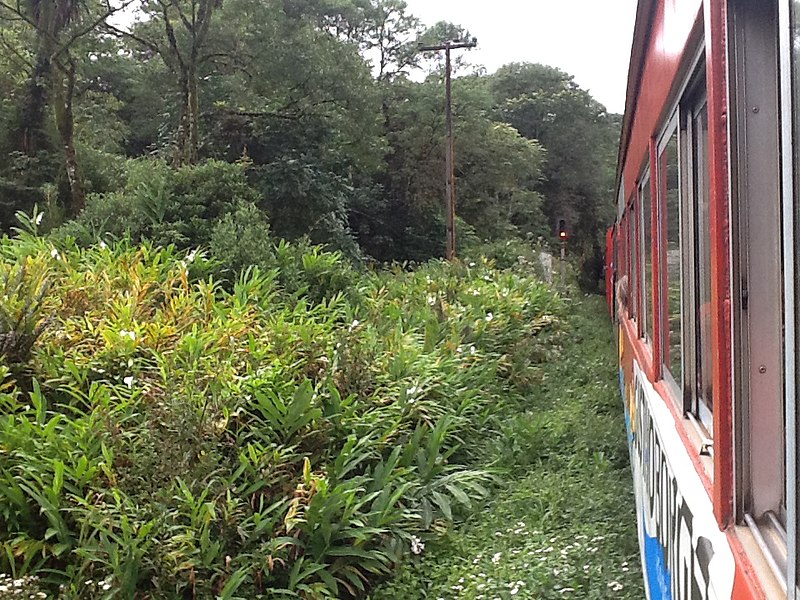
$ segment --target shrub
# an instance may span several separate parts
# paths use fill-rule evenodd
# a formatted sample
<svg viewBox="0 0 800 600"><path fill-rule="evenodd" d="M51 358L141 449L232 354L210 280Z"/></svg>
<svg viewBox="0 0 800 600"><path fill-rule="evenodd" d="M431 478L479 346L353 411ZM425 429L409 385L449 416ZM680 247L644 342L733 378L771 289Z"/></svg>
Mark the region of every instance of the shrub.
<svg viewBox="0 0 800 600"><path fill-rule="evenodd" d="M336 253L284 243L262 257L265 268L251 267L222 286L208 276L209 261L199 252L124 243L81 247L62 243L55 259L51 244L23 235L0 243L3 268L10 272L27 264L43 265L40 279L50 281L40 304L57 315L30 349L31 393L16 385L7 368L0 373L0 447L11 449L0 454L0 569L18 576L35 575L52 595L60 585L68 598L125 597L354 597L409 552L412 538L429 539L488 492L489 473L469 467L469 456L479 450L462 442L476 438L497 404L535 373L535 365L546 357L548 335L557 329L560 300L534 279L518 273L499 271L483 260L475 266L435 263L410 271L371 273L354 269ZM217 242L211 251L243 263L257 255L256 239L267 224L249 221L253 207L242 203L218 223L217 236L241 235L243 253Z"/></svg>
<svg viewBox="0 0 800 600"><path fill-rule="evenodd" d="M235 278L236 274L243 272L249 267L256 266L266 270L275 265L275 255L269 236L269 224L264 213L251 203L239 202L232 211L224 215L213 227L209 241L210 254L216 259L227 273Z"/></svg>
<svg viewBox="0 0 800 600"><path fill-rule="evenodd" d="M126 183L120 191L89 195L85 211L75 221L62 226L55 235L59 238L73 237L82 245L89 245L106 235L119 239L128 237L136 243L146 239L161 245L173 244L184 249L207 245L219 220L248 204L254 204L260 197L247 183L244 165L213 161L173 170L163 160L149 159L136 159L128 162Z"/></svg>

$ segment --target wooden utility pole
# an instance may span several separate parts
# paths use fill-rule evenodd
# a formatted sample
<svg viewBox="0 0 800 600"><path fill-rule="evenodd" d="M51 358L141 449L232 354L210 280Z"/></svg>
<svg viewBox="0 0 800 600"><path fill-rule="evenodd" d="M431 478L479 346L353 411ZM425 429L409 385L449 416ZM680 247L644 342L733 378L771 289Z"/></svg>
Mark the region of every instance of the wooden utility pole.
<svg viewBox="0 0 800 600"><path fill-rule="evenodd" d="M452 107L451 64L451 49L474 48L478 41L474 38L469 42L449 41L443 44L434 46L421 46L418 50L424 52L445 50L446 60L445 88L446 104L445 175L445 206L446 228L446 259L452 261L455 257L456 242L455 219L456 196L455 189L455 163Z"/></svg>

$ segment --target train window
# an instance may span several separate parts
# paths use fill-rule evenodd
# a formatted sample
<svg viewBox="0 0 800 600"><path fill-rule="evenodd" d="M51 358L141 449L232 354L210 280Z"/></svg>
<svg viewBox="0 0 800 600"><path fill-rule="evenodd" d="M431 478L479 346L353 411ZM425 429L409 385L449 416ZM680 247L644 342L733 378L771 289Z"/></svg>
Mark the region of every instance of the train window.
<svg viewBox="0 0 800 600"><path fill-rule="evenodd" d="M618 271L620 279L626 276L628 272L628 268L627 264L628 260L627 255L628 250L627 237L627 217L625 216L621 221L618 231L619 235L618 244L619 242L619 256Z"/></svg>
<svg viewBox="0 0 800 600"><path fill-rule="evenodd" d="M691 153L692 157L691 194L695 222L694 233L695 250L694 255L695 272L694 317L696 342L695 361L695 388L692 395L693 411L703 422L710 431L712 424L713 389L712 382L711 301L711 255L710 251L708 157L707 145L708 135L707 103L704 99L691 113Z"/></svg>
<svg viewBox="0 0 800 600"><path fill-rule="evenodd" d="M654 316L653 305L653 247L652 224L652 211L653 207L649 172L643 177L640 187L640 203L641 209L640 213L641 247L641 279L642 287L641 292L640 333L651 346L654 338L653 331Z"/></svg>
<svg viewBox="0 0 800 600"><path fill-rule="evenodd" d="M731 157L730 166L731 218L733 377L737 478L736 485L737 515L764 541L766 554L771 557L776 576L785 584L786 549L786 438L784 396L784 334L782 240L780 91L778 70L778 1L761 0L757 2L741 1L731 3L731 42L730 121Z"/></svg>
<svg viewBox="0 0 800 600"><path fill-rule="evenodd" d="M785 133L784 143L793 150L793 164L788 164L784 174L787 180L784 209L785 218L790 224L793 216L794 239L788 238L786 242L793 245L794 261L787 261L785 276L793 280L793 289L787 290L787 308L794 302L794 315L787 309L787 357L787 379L785 389L785 417L787 421L787 428L795 434L794 444L790 444L786 450L787 471L794 476L794 482L786 487L784 503L788 507L789 517L786 522L789 529L789 555L794 568L789 570L790 588L795 586L795 597L800 597L800 529L800 517L797 513L800 502L800 478L798 474L798 423L800 419L800 404L797 397L797 391L800 387L800 333L797 328L800 321L800 236L797 232L797 225L800 221L800 0L790 0L788 11L782 14L782 26L790 32L782 46L782 63L792 66L788 78L791 89L791 103L792 123L787 123L794 130ZM792 369L795 375L789 379Z"/></svg>
<svg viewBox="0 0 800 600"><path fill-rule="evenodd" d="M679 389L683 389L683 376L682 311L683 302L682 283L681 214L678 136L677 124L673 124L660 151L659 162L659 206L663 207L662 234L665 251L662 288L666 296L663 305L663 350L662 355L665 377L671 378Z"/></svg>
<svg viewBox="0 0 800 600"><path fill-rule="evenodd" d="M630 279L630 291L629 314L632 319L636 319L638 314L639 289L639 273L637 257L638 256L637 231L637 222L635 206L635 202L630 205L628 219L629 260L628 260Z"/></svg>

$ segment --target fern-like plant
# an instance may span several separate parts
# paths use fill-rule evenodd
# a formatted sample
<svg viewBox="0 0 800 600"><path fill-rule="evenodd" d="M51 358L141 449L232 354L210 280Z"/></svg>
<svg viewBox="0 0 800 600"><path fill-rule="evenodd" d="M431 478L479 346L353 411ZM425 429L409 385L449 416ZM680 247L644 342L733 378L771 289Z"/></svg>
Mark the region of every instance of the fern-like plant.
<svg viewBox="0 0 800 600"><path fill-rule="evenodd" d="M43 302L49 286L46 266L39 260L27 258L18 263L0 267L0 356L10 365L24 364L28 360L32 348L44 329L47 322L42 313Z"/></svg>

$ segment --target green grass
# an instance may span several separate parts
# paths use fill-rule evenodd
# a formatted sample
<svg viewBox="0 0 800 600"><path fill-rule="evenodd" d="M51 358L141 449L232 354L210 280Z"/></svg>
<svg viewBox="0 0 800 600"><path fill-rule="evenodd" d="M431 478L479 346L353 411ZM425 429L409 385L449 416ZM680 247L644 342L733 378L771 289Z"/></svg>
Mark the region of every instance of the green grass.
<svg viewBox="0 0 800 600"><path fill-rule="evenodd" d="M540 383L532 385L530 393L501 405L496 431L482 442L485 465L499 470L501 482L489 503L439 540L431 539L423 552L406 563L393 579L372 592L372 600L426 598L491 600L513 598L644 598L635 524L635 514L622 409L617 385L616 348L602 297L589 297L573 303L561 352L544 365Z"/></svg>

